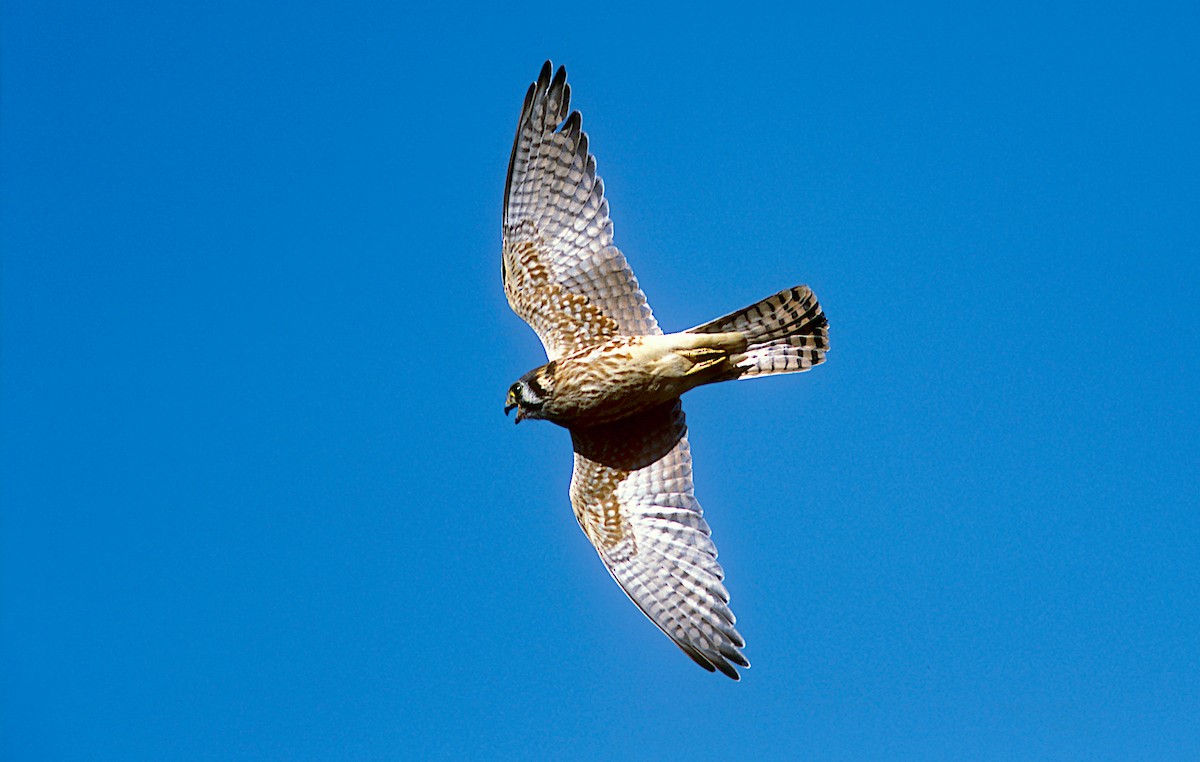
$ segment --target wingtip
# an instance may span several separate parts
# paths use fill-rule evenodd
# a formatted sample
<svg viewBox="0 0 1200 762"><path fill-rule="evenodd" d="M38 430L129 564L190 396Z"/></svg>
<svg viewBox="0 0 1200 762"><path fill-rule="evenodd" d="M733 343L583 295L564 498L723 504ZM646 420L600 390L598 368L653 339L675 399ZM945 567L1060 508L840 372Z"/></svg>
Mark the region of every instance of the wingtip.
<svg viewBox="0 0 1200 762"><path fill-rule="evenodd" d="M748 668L749 664L744 658L739 661L735 660L732 664L727 658L718 658L715 663L717 670L734 681L740 681L741 677L734 665L735 664L744 668Z"/></svg>
<svg viewBox="0 0 1200 762"><path fill-rule="evenodd" d="M724 650L718 653L702 652L693 646L675 640L676 645L693 661L708 672L718 672L735 681L740 681L740 675L734 665L746 668L750 668L750 663L740 652L735 650L732 655Z"/></svg>

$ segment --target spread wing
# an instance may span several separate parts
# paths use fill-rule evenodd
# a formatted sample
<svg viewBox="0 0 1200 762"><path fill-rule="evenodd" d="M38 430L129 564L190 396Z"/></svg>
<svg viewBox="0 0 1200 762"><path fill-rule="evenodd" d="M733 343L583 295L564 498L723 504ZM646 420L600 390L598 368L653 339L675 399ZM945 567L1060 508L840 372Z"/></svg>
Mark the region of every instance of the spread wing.
<svg viewBox="0 0 1200 762"><path fill-rule="evenodd" d="M639 608L692 659L709 671L718 670L735 680L740 679L734 665L750 666L741 652L745 640L737 633L716 551L694 491L684 415L678 401L606 425L571 431L576 456L570 494L576 517L615 580Z"/></svg>
<svg viewBox="0 0 1200 762"><path fill-rule="evenodd" d="M569 112L570 90L563 67L551 78L552 65L547 61L526 95L509 164L504 201L502 270L505 291L511 308L535 330L551 360L618 335L640 335L661 333L643 294L623 255L612 243L613 228L594 157L589 153L587 135L582 131L580 112Z"/></svg>

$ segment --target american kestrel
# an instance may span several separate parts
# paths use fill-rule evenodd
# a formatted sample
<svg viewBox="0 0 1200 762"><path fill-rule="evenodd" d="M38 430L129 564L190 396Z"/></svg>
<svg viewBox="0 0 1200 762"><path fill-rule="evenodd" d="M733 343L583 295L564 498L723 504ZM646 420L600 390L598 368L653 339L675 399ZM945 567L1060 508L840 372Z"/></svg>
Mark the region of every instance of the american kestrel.
<svg viewBox="0 0 1200 762"><path fill-rule="evenodd" d="M722 381L805 371L823 362L828 348L827 321L812 291L806 286L791 287L752 305L686 331L663 335L623 255L613 244L613 225L579 112L569 110L570 91L564 67L554 72L548 60L526 94L509 163L503 206L502 278L509 306L537 332L550 362L523 375L509 390L504 412L517 411L516 419L547 419L570 430L575 456L569 497L577 520L614 579L641 611L701 667L740 679L734 665L748 667L708 525L694 494L687 431L679 397L696 386Z"/></svg>

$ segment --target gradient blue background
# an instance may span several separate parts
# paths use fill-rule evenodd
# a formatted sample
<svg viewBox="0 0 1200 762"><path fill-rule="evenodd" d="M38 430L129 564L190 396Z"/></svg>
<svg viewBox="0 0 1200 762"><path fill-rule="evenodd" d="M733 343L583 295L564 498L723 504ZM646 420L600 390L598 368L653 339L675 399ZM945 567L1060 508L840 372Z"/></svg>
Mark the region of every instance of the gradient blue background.
<svg viewBox="0 0 1200 762"><path fill-rule="evenodd" d="M446 759L1200 759L1200 425L1197 287L1200 283L1200 12L1194 2L1150 4L808 5L783 13L766 6L576 4L404 10L399 3L282 5L8 2L2 31L3 346L3 508L0 514L0 756L7 760ZM753 667L739 684L700 671L623 598L576 527L566 496L571 459L567 434L549 424L514 426L500 412L507 385L543 359L537 339L506 307L499 283L500 202L508 153L524 91L546 57L565 64L608 190L617 236L665 329L684 329L797 282L814 286L833 324L830 362L810 374L701 389L687 398L698 493L711 521Z"/></svg>

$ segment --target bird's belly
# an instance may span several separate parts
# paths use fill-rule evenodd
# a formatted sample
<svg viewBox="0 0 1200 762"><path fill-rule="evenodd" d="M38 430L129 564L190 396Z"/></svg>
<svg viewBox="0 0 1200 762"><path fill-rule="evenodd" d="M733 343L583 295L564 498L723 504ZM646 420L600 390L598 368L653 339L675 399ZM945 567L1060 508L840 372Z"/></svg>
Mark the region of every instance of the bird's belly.
<svg viewBox="0 0 1200 762"><path fill-rule="evenodd" d="M564 367L559 370L553 409L547 410L555 421L569 427L594 425L619 419L678 396L644 367L612 358L604 358L590 363L578 362L568 383L563 383Z"/></svg>
<svg viewBox="0 0 1200 762"><path fill-rule="evenodd" d="M677 353L680 343L679 334L615 340L593 350L560 361L555 375L556 385L553 403L544 411L551 420L569 427L594 425L616 420L676 398L704 380L690 373L696 363ZM690 344L695 340L689 337L685 340Z"/></svg>

